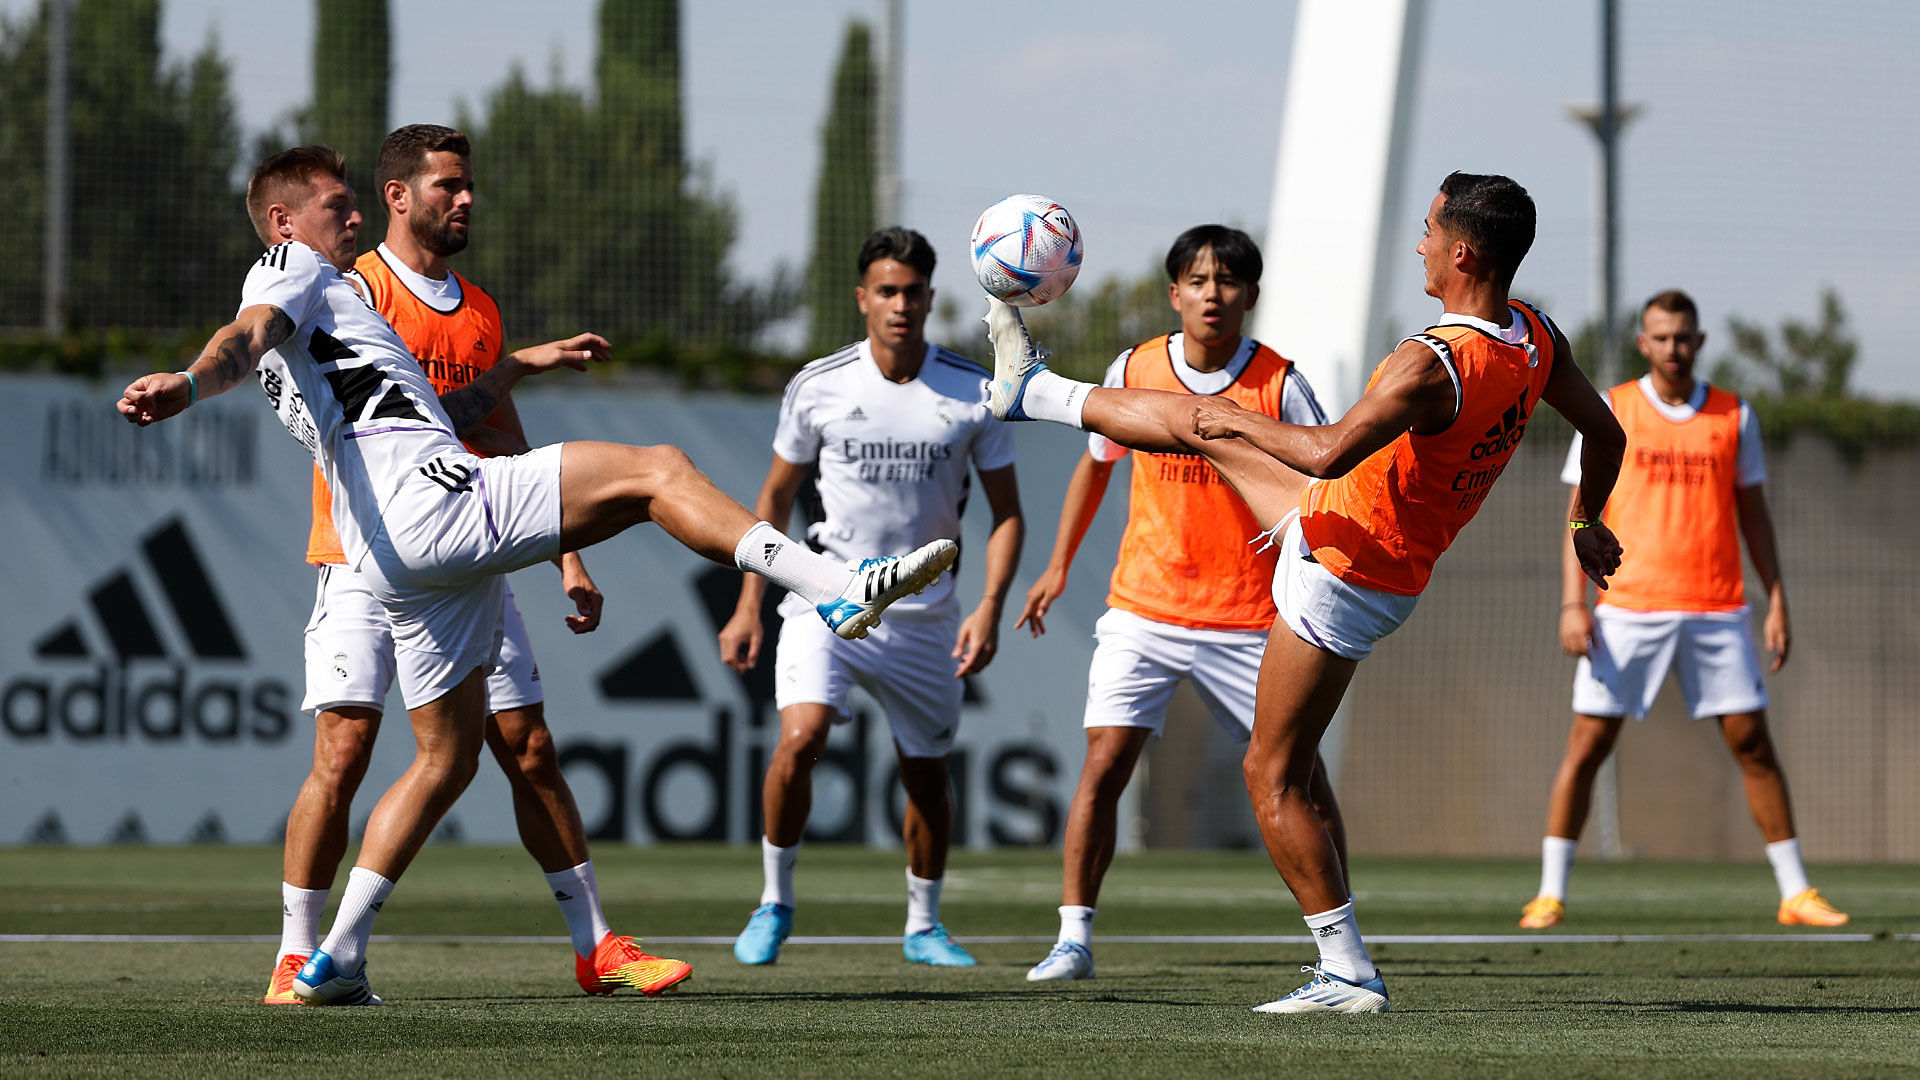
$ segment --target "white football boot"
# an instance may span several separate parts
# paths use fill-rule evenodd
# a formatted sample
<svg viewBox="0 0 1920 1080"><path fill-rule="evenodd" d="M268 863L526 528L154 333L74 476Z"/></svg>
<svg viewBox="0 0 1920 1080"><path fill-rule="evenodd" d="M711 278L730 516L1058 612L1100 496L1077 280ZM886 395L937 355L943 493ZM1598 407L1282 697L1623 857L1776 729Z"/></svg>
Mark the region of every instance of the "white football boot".
<svg viewBox="0 0 1920 1080"><path fill-rule="evenodd" d="M988 384L987 406L994 416L1002 420L1031 420L1021 406L1027 384L1036 373L1048 370L1045 362L1052 354L1034 342L1024 325L1018 309L990 296L988 312L984 318L995 355L993 377Z"/></svg>
<svg viewBox="0 0 1920 1080"><path fill-rule="evenodd" d="M1027 973L1026 978L1028 982L1081 980L1095 978L1095 965L1089 948L1076 942L1062 941L1056 943L1047 956Z"/></svg>
<svg viewBox="0 0 1920 1080"><path fill-rule="evenodd" d="M1283 1014L1328 1012L1346 1014L1383 1013L1389 1011L1389 1001L1384 982L1380 975L1361 983L1355 983L1327 972L1316 965L1303 967L1302 972L1312 973L1312 978L1303 986L1282 998L1253 1008L1256 1013Z"/></svg>
<svg viewBox="0 0 1920 1080"><path fill-rule="evenodd" d="M904 596L922 591L936 580L957 559L958 547L951 539L939 539L905 555L864 559L854 569L854 578L839 597L815 609L831 629L842 639L863 639L872 627L880 622L880 615L887 607Z"/></svg>

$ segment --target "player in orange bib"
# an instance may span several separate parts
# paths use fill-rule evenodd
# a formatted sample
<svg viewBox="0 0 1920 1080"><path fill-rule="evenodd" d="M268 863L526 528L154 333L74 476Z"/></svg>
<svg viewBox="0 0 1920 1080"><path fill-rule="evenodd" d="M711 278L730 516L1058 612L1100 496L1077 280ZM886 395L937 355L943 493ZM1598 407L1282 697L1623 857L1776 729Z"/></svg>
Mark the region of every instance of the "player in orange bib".
<svg viewBox="0 0 1920 1080"><path fill-rule="evenodd" d="M295 1004L292 980L317 946L318 922L348 842L350 802L367 769L395 668L394 643L387 613L345 556L333 522L331 494L316 468L308 559L320 572L315 611L305 634L308 691L302 708L315 717L315 760L288 817L283 860L283 935L266 1003ZM398 332L439 394L458 390L487 372L504 353L499 308L488 294L447 267L447 258L466 247L473 188L469 141L457 131L432 125L410 125L387 136L376 169L390 215L386 241L354 264L371 304ZM567 923L576 952L575 977L588 994L610 994L623 985L657 994L690 976L688 964L645 955L627 936L612 934L600 902L583 821L563 775L544 715L544 695L523 621L508 589L499 664L486 678L486 742L508 779L521 839L539 864ZM481 456L522 453L529 449L510 395L481 425L467 431L467 448ZM597 628L602 600L576 551L555 559L577 612L566 620L576 634Z"/></svg>
<svg viewBox="0 0 1920 1080"><path fill-rule="evenodd" d="M1092 431L1138 451L1199 453L1231 484L1280 551L1272 588L1278 614L1260 672L1255 725L1243 770L1268 854L1300 905L1321 953L1306 986L1254 1010L1263 1013L1373 1013L1388 1009L1387 989L1361 940L1338 851L1310 796L1318 745L1362 657L1410 615L1438 557L1475 513L1509 460L1537 403L1544 399L1586 436L1582 477L1570 521L1581 570L1599 584L1619 566L1619 545L1597 515L1611 491L1624 444L1620 426L1574 362L1564 336L1534 307L1508 297L1513 278L1534 237L1535 210L1524 189L1504 176L1449 174L1431 204L1421 242L1427 292L1445 305L1438 324L1402 342L1376 369L1364 395L1338 422L1318 428L1285 423L1220 397L1097 387L1051 373L1013 308L991 300L987 320L997 359L988 405L1004 418L1046 420Z"/></svg>
<svg viewBox="0 0 1920 1080"><path fill-rule="evenodd" d="M1776 920L1785 925L1841 926L1849 920L1811 887L1802 860L1785 783L1764 715L1768 698L1744 596L1741 536L1769 598L1764 633L1774 672L1784 664L1791 644L1787 606L1763 485L1766 477L1759 430L1750 408L1739 396L1694 378L1694 366L1705 340L1692 299L1676 289L1657 294L1644 305L1637 346L1650 365L1646 377L1611 388L1606 398L1628 436L1626 454L1607 517L1629 554L1591 613L1584 579L1569 558L1563 558L1562 648L1579 658L1573 694L1574 721L1551 795L1539 893L1524 909L1520 926L1539 930L1562 922L1569 871L1589 808L1593 778L1615 743L1627 714L1644 719L1670 666L1676 668L1686 705L1695 718L1715 717L1743 775L1749 807L1763 835L1781 897ZM1562 479L1579 484L1581 447L1575 442Z"/></svg>
<svg viewBox="0 0 1920 1080"><path fill-rule="evenodd" d="M1161 733L1170 697L1181 679L1190 679L1223 729L1243 743L1253 729L1258 669L1276 613L1270 590L1276 558L1272 550L1250 557L1244 538L1262 531L1243 502L1205 459L1195 454L1133 452L1127 522L1108 596L1109 611L1097 622L1085 717L1087 753L1065 827L1060 935L1048 955L1026 975L1031 982L1093 978L1092 928L1100 886L1116 849L1118 802L1150 737ZM1104 385L1225 396L1251 410L1303 426L1327 422L1304 377L1287 359L1240 333L1257 297L1264 262L1248 234L1222 225L1202 225L1180 234L1166 256L1170 303L1180 318L1180 330L1128 349L1110 367ZM1114 466L1129 451L1094 433L1068 486L1050 566L1029 591L1019 622L1040 636L1049 607L1066 589L1069 566L1100 505ZM1315 769L1313 795L1344 862L1344 829L1325 769Z"/></svg>

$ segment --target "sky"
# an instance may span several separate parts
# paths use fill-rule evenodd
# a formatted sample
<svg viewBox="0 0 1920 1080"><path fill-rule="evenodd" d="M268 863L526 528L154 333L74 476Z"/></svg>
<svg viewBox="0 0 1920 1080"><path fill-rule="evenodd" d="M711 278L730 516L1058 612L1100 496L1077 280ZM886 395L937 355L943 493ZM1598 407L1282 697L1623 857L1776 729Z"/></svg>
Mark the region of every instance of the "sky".
<svg viewBox="0 0 1920 1080"><path fill-rule="evenodd" d="M1701 303L1709 363L1729 342L1729 315L1776 327L1784 317L1813 318L1823 287L1839 291L1863 348L1854 386L1879 395L1920 398L1920 365L1908 361L1904 320L1920 299L1920 212L1909 192L1920 165L1920 85L1910 66L1920 42L1920 5L1898 0L1689 0L1622 0L1620 98L1641 108L1622 141L1621 294L1630 301L1678 285ZM925 231L948 259L935 283L954 291L965 239L980 208L1013 191L1044 192L1072 209L1087 240L1084 280L1147 271L1179 230L1207 220L1240 225L1264 240L1295 7L1291 0L1213 0L1201 19L1169 20L1165 3L1125 0L904 2L903 222ZM1597 1L1428 0L1393 278L1406 284L1388 315L1411 333L1438 313L1420 291L1417 226L1437 182L1451 169L1509 173L1528 187L1540 208L1540 234L1515 287L1573 328L1594 312L1594 142L1567 107L1597 99ZM682 5L683 91L690 157L740 211L734 269L750 277L806 261L819 137L833 64L847 19L879 17L882 0L688 0ZM452 122L462 101L476 108L516 63L539 83L589 84L593 60L593 0L469 0L456 4L393 0L394 122ZM184 57L215 32L232 66L243 126L259 130L309 97L312 8L305 0L165 0L163 34L168 50ZM0 0L0 11L16 15L34 0Z"/></svg>

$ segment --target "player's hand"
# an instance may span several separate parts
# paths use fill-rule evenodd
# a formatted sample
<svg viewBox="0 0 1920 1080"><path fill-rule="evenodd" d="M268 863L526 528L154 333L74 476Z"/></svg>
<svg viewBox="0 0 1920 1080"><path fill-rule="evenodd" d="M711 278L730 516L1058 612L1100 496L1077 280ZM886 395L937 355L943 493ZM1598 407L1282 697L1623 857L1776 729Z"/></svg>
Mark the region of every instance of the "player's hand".
<svg viewBox="0 0 1920 1080"><path fill-rule="evenodd" d="M762 626L757 613L743 615L737 611L723 627L718 636L722 661L738 673L744 674L756 666L763 638Z"/></svg>
<svg viewBox="0 0 1920 1080"><path fill-rule="evenodd" d="M582 333L569 338L545 343L518 350L512 357L537 373L563 366L584 371L589 362L604 363L611 358L609 342L598 334Z"/></svg>
<svg viewBox="0 0 1920 1080"><path fill-rule="evenodd" d="M568 629L576 634L587 634L598 628L601 622L604 598L587 573L577 553L569 553L561 559L563 589L575 606L576 613L565 618Z"/></svg>
<svg viewBox="0 0 1920 1080"><path fill-rule="evenodd" d="M1584 602L1577 604L1570 602L1562 606L1559 631L1561 647L1569 656L1584 657L1589 655L1592 643L1593 619L1591 611Z"/></svg>
<svg viewBox="0 0 1920 1080"><path fill-rule="evenodd" d="M1772 602L1763 625L1763 633L1766 649L1772 657L1769 670L1777 673L1784 665L1790 652L1791 636L1786 604L1783 596L1778 596Z"/></svg>
<svg viewBox="0 0 1920 1080"><path fill-rule="evenodd" d="M187 408L190 396L189 378L182 373L153 373L137 379L126 388L116 408L128 421L143 427L178 414Z"/></svg>
<svg viewBox="0 0 1920 1080"><path fill-rule="evenodd" d="M1236 437L1243 433L1242 420L1247 411L1228 399L1218 396L1198 397L1192 406L1191 419L1193 433L1205 440L1213 440Z"/></svg>
<svg viewBox="0 0 1920 1080"><path fill-rule="evenodd" d="M1068 575L1066 568L1049 567L1032 586L1026 595L1023 608L1015 623L1015 628L1029 626L1031 636L1037 638L1045 633L1044 618L1057 598L1064 593Z"/></svg>
<svg viewBox="0 0 1920 1080"><path fill-rule="evenodd" d="M999 609L993 604L984 601L962 624L952 656L959 662L955 672L956 678L981 671L990 663L997 651Z"/></svg>
<svg viewBox="0 0 1920 1080"><path fill-rule="evenodd" d="M1623 549L1606 524L1596 523L1572 531L1572 542L1577 561L1584 575L1602 591L1608 588L1606 579L1618 570Z"/></svg>

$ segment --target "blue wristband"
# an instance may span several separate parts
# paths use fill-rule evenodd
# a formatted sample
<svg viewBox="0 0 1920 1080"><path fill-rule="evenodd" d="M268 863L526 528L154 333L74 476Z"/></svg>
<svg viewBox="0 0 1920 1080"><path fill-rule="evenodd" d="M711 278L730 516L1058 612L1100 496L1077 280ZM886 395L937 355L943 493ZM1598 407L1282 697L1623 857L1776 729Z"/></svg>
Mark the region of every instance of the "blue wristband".
<svg viewBox="0 0 1920 1080"><path fill-rule="evenodd" d="M191 370L185 370L178 373L185 375L189 381L189 400L186 406L191 407L197 400L197 378Z"/></svg>

